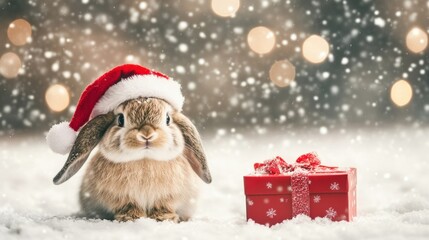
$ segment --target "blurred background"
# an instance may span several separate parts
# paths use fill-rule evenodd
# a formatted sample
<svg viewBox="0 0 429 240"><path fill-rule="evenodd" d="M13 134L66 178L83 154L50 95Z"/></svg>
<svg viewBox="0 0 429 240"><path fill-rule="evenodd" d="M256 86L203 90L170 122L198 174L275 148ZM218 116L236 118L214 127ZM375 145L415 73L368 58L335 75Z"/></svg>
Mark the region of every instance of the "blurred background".
<svg viewBox="0 0 429 240"><path fill-rule="evenodd" d="M24 1L0 0L0 135L9 136L22 131L46 132L51 125L71 118L80 95L85 86L113 67L125 63L135 63L163 72L181 83L186 100L184 111L201 129L222 134L239 130L263 135L269 129L287 130L293 128L311 127L324 135L335 129L400 126L420 127L429 123L429 59L428 55L429 1L419 0L308 1L284 0L241 1L237 0L139 1L126 0L120 1L107 0L47 1L32 0Z"/></svg>

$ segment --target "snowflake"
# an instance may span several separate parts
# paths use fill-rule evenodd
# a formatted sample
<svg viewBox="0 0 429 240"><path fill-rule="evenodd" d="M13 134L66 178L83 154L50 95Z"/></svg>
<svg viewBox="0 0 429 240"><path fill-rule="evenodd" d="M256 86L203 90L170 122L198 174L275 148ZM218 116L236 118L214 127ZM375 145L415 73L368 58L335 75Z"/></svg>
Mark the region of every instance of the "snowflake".
<svg viewBox="0 0 429 240"><path fill-rule="evenodd" d="M249 206L253 206L254 202L252 200L248 200L248 204Z"/></svg>
<svg viewBox="0 0 429 240"><path fill-rule="evenodd" d="M280 198L280 202L284 203L283 202L286 200L284 198Z"/></svg>
<svg viewBox="0 0 429 240"><path fill-rule="evenodd" d="M271 189L272 187L272 183L270 182L269 181L266 185L267 189Z"/></svg>
<svg viewBox="0 0 429 240"><path fill-rule="evenodd" d="M333 182L332 184L331 182L330 189L333 190L340 190L340 187L338 183L337 182Z"/></svg>
<svg viewBox="0 0 429 240"><path fill-rule="evenodd" d="M270 208L266 213L267 217L272 218L275 216L276 216L276 210L272 208Z"/></svg>
<svg viewBox="0 0 429 240"><path fill-rule="evenodd" d="M330 208L326 210L326 217L330 219L333 219L337 214L337 213L331 206Z"/></svg>
<svg viewBox="0 0 429 240"><path fill-rule="evenodd" d="M320 195L315 195L313 198L313 202L315 203L319 203L321 199Z"/></svg>

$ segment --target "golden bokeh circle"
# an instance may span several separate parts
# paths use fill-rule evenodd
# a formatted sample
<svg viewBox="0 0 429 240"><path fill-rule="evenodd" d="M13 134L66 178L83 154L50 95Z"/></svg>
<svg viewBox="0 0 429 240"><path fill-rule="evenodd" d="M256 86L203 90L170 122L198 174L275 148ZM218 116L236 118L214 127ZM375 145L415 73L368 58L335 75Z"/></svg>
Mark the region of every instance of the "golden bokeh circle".
<svg viewBox="0 0 429 240"><path fill-rule="evenodd" d="M211 3L211 7L214 13L219 16L224 17L234 17L236 13L240 6L240 0L212 0Z"/></svg>
<svg viewBox="0 0 429 240"><path fill-rule="evenodd" d="M320 36L316 35L312 35L306 39L303 43L302 48L303 57L308 61L312 63L320 63L322 62L328 57L329 53L329 45L327 41L323 38Z"/></svg>
<svg viewBox="0 0 429 240"><path fill-rule="evenodd" d="M21 46L31 42L32 31L30 23L23 19L17 19L10 23L7 31L7 35L9 39L14 45Z"/></svg>
<svg viewBox="0 0 429 240"><path fill-rule="evenodd" d="M281 87L287 87L295 78L296 73L295 66L287 60L281 60L283 61L278 61L273 64L270 69L269 74L271 80L276 86Z"/></svg>
<svg viewBox="0 0 429 240"><path fill-rule="evenodd" d="M423 51L427 48L428 44L428 36L426 32L425 32L421 29L417 27L415 27L409 31L406 37L406 45L409 50L415 53L418 53Z"/></svg>
<svg viewBox="0 0 429 240"><path fill-rule="evenodd" d="M12 52L7 52L0 57L0 74L6 78L13 78L17 77L20 69L22 65L21 60L18 55Z"/></svg>
<svg viewBox="0 0 429 240"><path fill-rule="evenodd" d="M250 48L255 52L259 54L265 54L269 52L274 48L276 41L274 32L267 28L263 26L259 26L250 30L247 37L247 41Z"/></svg>
<svg viewBox="0 0 429 240"><path fill-rule="evenodd" d="M69 106L70 100L70 95L66 87L60 84L55 84L50 86L47 90L45 94L45 100L48 106L51 110L56 112L60 112L64 110Z"/></svg>
<svg viewBox="0 0 429 240"><path fill-rule="evenodd" d="M398 106L402 107L406 105L411 101L413 94L412 88L410 84L405 80L398 80L392 85L390 93L390 97L393 103Z"/></svg>

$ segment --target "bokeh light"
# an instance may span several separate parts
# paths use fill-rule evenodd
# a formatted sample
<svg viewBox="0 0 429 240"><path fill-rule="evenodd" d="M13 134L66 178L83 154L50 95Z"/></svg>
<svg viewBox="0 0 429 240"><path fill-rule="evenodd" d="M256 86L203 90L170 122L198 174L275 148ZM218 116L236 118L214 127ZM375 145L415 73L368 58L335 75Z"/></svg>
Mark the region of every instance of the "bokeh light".
<svg viewBox="0 0 429 240"><path fill-rule="evenodd" d="M327 57L329 54L329 45L327 41L323 38L317 35L313 35L309 37L303 42L302 51L303 55L306 60L312 63L320 63L324 61Z"/></svg>
<svg viewBox="0 0 429 240"><path fill-rule="evenodd" d="M18 19L10 23L10 24L8 28L7 33L9 39L14 45L21 46L26 44L27 43L31 42L32 31L30 23L23 19Z"/></svg>
<svg viewBox="0 0 429 240"><path fill-rule="evenodd" d="M222 17L234 17L240 5L240 1L238 0L212 0L211 3L211 7L214 13Z"/></svg>
<svg viewBox="0 0 429 240"><path fill-rule="evenodd" d="M255 52L259 54L265 54L269 52L273 49L276 42L275 35L271 30L267 28L262 26L258 26L250 30L247 37L248 44L251 49Z"/></svg>
<svg viewBox="0 0 429 240"><path fill-rule="evenodd" d="M407 48L411 51L415 53L417 53L421 52L425 50L428 44L428 36L426 32L425 32L421 29L417 27L415 27L409 31L406 37L406 42Z"/></svg>
<svg viewBox="0 0 429 240"><path fill-rule="evenodd" d="M283 61L278 61L273 64L270 69L269 74L271 80L276 86L281 87L285 87L289 85L295 78L296 71L294 65L287 60L281 60Z"/></svg>
<svg viewBox="0 0 429 240"><path fill-rule="evenodd" d="M390 96L393 103L398 106L402 107L406 105L411 101L412 97L413 94L411 85L406 81L404 80L400 80L396 82L395 82L391 88Z"/></svg>
<svg viewBox="0 0 429 240"><path fill-rule="evenodd" d="M8 52L4 54L3 54L0 59L0 74L6 78L14 78L18 76L19 70L21 67L21 61L19 57L19 56L12 52Z"/></svg>
<svg viewBox="0 0 429 240"><path fill-rule="evenodd" d="M62 85L58 84L54 84L48 88L45 94L45 99L48 106L51 110L56 112L60 112L67 108L69 106L70 100L70 96L68 90Z"/></svg>

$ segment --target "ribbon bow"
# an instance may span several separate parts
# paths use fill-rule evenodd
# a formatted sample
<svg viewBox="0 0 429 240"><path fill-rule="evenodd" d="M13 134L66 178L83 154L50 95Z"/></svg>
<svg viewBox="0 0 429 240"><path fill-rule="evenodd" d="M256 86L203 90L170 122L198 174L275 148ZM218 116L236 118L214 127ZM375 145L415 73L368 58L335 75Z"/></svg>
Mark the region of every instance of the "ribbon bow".
<svg viewBox="0 0 429 240"><path fill-rule="evenodd" d="M332 167L321 165L321 162L318 157L315 153L308 153L300 156L294 163L290 164L285 161L285 160L278 156L273 159L267 160L262 163L255 163L254 168L256 172L261 173L272 175L277 175L285 173L293 172L298 169L302 169L308 171L325 170L330 169L334 169L337 167Z"/></svg>
<svg viewBox="0 0 429 240"><path fill-rule="evenodd" d="M314 171L319 171L336 169L336 167L330 167L321 165L321 162L315 153L308 153L300 156L294 163L290 164L278 156L273 159L264 161L264 163L254 163L255 172L259 173L273 175L277 175L287 173L291 173L291 185L290 185L292 192L292 216L296 216L300 214L310 215L310 195L309 180L308 173Z"/></svg>

